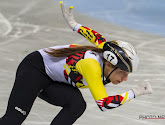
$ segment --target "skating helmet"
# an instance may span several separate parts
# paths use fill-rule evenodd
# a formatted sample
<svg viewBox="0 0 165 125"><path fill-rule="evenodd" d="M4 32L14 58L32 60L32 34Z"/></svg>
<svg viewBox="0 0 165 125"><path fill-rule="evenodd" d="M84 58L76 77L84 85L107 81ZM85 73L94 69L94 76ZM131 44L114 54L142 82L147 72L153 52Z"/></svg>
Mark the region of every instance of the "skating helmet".
<svg viewBox="0 0 165 125"><path fill-rule="evenodd" d="M138 68L139 62L139 58L137 53L132 45L126 42L118 40L114 41L110 41L105 43L103 47L103 57L113 65L125 71L130 72L136 72Z"/></svg>

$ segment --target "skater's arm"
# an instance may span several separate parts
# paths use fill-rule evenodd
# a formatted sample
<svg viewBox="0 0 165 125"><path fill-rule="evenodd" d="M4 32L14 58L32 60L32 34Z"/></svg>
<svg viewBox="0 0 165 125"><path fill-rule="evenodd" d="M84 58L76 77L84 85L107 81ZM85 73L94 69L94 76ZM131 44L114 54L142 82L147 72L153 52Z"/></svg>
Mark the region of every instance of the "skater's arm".
<svg viewBox="0 0 165 125"><path fill-rule="evenodd" d="M69 26L72 30L76 31L83 36L93 44L97 47L102 48L103 48L103 46L106 41L106 40L102 35L91 29L87 27L83 26L75 21L74 18L72 11L73 13L73 6L70 7L68 12L67 10L66 10L61 0L60 2L61 8L63 16Z"/></svg>
<svg viewBox="0 0 165 125"><path fill-rule="evenodd" d="M134 98L134 94L132 90L129 91L119 95L112 96L108 96L104 87L103 83L101 79L101 69L100 65L95 59L89 58L87 59L83 59L79 61L76 65L76 68L78 71L84 78L87 83L92 95L100 109L103 111L106 111L104 110L115 108L120 106Z"/></svg>
<svg viewBox="0 0 165 125"><path fill-rule="evenodd" d="M78 24L75 28L75 32L76 31L83 36L88 40L94 45L97 47L102 48L103 48L103 46L106 41L106 40L102 35L95 31L90 28L89 28L85 26L83 26L79 24L79 26Z"/></svg>

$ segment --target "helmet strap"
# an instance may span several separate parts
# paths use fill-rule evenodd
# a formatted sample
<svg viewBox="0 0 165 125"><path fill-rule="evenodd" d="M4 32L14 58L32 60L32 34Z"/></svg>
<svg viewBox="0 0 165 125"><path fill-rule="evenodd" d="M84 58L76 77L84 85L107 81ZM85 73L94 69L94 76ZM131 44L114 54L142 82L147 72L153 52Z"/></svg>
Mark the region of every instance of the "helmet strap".
<svg viewBox="0 0 165 125"><path fill-rule="evenodd" d="M103 65L103 84L105 85L111 82L109 78L109 77L117 68L116 66L109 74L104 81L104 72L105 62Z"/></svg>

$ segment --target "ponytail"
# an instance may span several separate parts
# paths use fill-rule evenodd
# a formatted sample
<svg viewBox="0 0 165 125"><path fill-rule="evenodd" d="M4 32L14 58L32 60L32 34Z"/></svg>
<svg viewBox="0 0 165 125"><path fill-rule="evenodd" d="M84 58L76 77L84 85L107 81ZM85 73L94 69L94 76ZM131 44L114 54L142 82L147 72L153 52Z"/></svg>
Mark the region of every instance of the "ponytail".
<svg viewBox="0 0 165 125"><path fill-rule="evenodd" d="M50 48L47 50L43 50L51 56L58 57L60 57L69 56L77 53L84 52L88 50L94 51L98 53L102 53L104 51L101 49L96 47L90 46L73 46L75 47L68 48L54 49Z"/></svg>

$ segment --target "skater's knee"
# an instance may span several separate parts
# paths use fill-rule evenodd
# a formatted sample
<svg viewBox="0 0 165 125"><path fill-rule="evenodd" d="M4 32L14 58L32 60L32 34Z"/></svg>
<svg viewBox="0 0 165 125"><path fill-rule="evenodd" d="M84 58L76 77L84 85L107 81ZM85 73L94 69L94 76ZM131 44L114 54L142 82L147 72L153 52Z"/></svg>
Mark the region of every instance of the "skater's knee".
<svg viewBox="0 0 165 125"><path fill-rule="evenodd" d="M74 96L70 102L69 106L70 108L71 113L74 115L75 115L76 113L77 117L81 116L86 109L86 105L87 106L85 101L82 96L75 95L77 96Z"/></svg>

